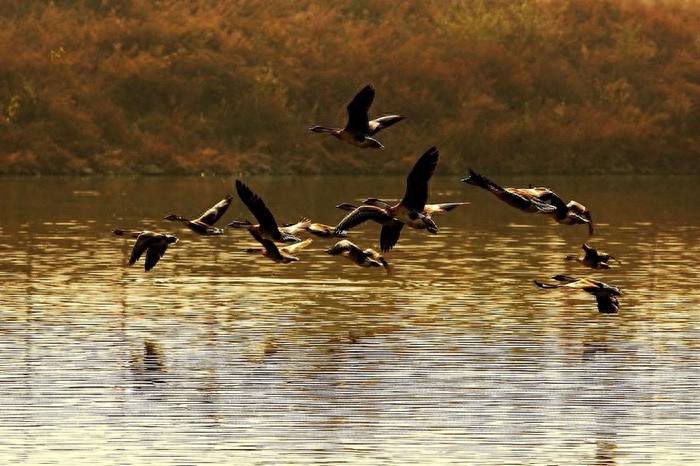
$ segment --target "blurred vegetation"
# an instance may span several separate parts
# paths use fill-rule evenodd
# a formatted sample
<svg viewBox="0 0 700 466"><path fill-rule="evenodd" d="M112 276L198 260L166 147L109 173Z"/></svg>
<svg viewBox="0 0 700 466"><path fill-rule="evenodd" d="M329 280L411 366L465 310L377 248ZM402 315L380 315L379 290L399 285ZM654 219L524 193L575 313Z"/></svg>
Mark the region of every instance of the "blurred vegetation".
<svg viewBox="0 0 700 466"><path fill-rule="evenodd" d="M240 172L315 173L403 172L431 144L442 149L441 173L463 173L470 166L493 173L700 173L700 3L691 1L585 0L544 1L492 0L336 0L332 2L311 0L4 0L0 15L0 173L157 173ZM378 89L371 114L402 113L410 118L377 136L387 146L383 151L359 150L326 136L306 132L313 124L343 125L346 103L369 81Z"/></svg>

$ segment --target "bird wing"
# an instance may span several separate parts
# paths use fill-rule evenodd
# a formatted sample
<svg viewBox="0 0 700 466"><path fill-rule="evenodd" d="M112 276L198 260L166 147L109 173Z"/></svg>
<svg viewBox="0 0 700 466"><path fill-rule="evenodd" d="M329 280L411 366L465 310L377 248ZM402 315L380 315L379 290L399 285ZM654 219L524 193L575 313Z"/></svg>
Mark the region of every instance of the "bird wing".
<svg viewBox="0 0 700 466"><path fill-rule="evenodd" d="M364 88L359 91L347 106L348 121L344 129L349 132L364 134L368 132L369 119L368 114L374 98L375 90L371 84L367 84Z"/></svg>
<svg viewBox="0 0 700 466"><path fill-rule="evenodd" d="M274 242L274 241L264 238L258 233L254 230L249 230L249 232L254 239L259 242L270 255L276 260L282 260L283 257L279 249Z"/></svg>
<svg viewBox="0 0 700 466"><path fill-rule="evenodd" d="M373 136L380 131L387 128L400 121L406 119L406 116L400 115L385 115L374 119L368 122L368 135Z"/></svg>
<svg viewBox="0 0 700 466"><path fill-rule="evenodd" d="M613 314L619 312L619 302L616 296L607 294L605 295L596 295L597 306L600 313Z"/></svg>
<svg viewBox="0 0 700 466"><path fill-rule="evenodd" d="M348 240L341 240L336 242L332 247L327 249L326 252L331 255L339 255L345 252L350 252L353 250L359 250L359 247L355 245L355 244Z"/></svg>
<svg viewBox="0 0 700 466"><path fill-rule="evenodd" d="M410 210L414 210L418 212L422 212L427 201L428 197L428 184L438 164L439 152L437 148L433 146L420 157L413 167L407 177L406 190L403 198L399 203Z"/></svg>
<svg viewBox="0 0 700 466"><path fill-rule="evenodd" d="M262 199L241 181L237 179L235 184L237 192L242 201L246 205L256 218L260 226L261 231L270 237L276 240L281 240L281 235L278 228L278 225L272 213L267 207Z"/></svg>
<svg viewBox="0 0 700 466"><path fill-rule="evenodd" d="M397 222L385 225L383 225L380 234L380 248L381 252L385 253L390 251L399 240L400 234L404 224L397 221Z"/></svg>
<svg viewBox="0 0 700 466"><path fill-rule="evenodd" d="M340 222L335 228L336 232L346 231L368 220L374 220L380 223L389 221L393 218L387 214L385 210L374 206L362 205L352 211L344 218Z"/></svg>
<svg viewBox="0 0 700 466"><path fill-rule="evenodd" d="M137 238L132 250L128 264L130 266L136 263L145 251L150 247L153 242L156 235L155 233L148 231L143 231Z"/></svg>
<svg viewBox="0 0 700 466"><path fill-rule="evenodd" d="M367 198L361 202L363 203L361 204L367 205L371 205L379 207L381 206L385 207L389 207L396 203L396 199L395 201L391 202L387 200L375 198Z"/></svg>
<svg viewBox="0 0 700 466"><path fill-rule="evenodd" d="M283 247L279 250L288 254L295 254L295 252L304 248L308 246L312 241L312 239L308 238L303 241L297 242Z"/></svg>
<svg viewBox="0 0 700 466"><path fill-rule="evenodd" d="M232 201L232 197L230 194L209 209L200 216L197 220L207 225L212 226L222 217L229 207Z"/></svg>
<svg viewBox="0 0 700 466"><path fill-rule="evenodd" d="M168 247L168 243L164 239L160 238L154 238L151 244L148 248L146 252L145 267L145 271L149 271L155 266L165 253Z"/></svg>
<svg viewBox="0 0 700 466"><path fill-rule="evenodd" d="M433 213L444 212L449 212L460 206L470 204L467 202L450 202L452 203L429 204L424 207L424 213L427 215L432 215Z"/></svg>
<svg viewBox="0 0 700 466"><path fill-rule="evenodd" d="M557 211L557 207L540 200L536 196L528 195L517 188L504 188L501 192L493 192L498 198L510 205L525 211L532 211L533 207L535 212L543 213L552 213Z"/></svg>

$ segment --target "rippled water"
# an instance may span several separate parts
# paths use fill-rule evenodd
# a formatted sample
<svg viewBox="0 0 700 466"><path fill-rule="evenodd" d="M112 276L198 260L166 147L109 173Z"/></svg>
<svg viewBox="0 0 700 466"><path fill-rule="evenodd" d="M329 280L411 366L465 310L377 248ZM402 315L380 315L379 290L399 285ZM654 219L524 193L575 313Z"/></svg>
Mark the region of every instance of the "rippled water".
<svg viewBox="0 0 700 466"><path fill-rule="evenodd" d="M282 266L242 251L253 244L245 230L228 230L223 237L203 238L161 218L170 212L195 217L233 189L233 178L2 178L3 198L0 208L0 355L0 456L5 464L618 464L700 463L700 281L700 212L691 201L697 197L698 177L497 179L505 184L544 184L590 207L598 228L589 244L614 254L624 265L599 273L562 259L578 252L587 229L553 224L543 217L518 212L478 189L443 176L433 180L431 201L470 201L469 205L438 217L439 234L405 230L395 250L387 255L395 274L357 268L344 259L322 253L333 242L319 238L299 254L300 262ZM336 223L344 214L333 206L369 196L401 197L404 178L249 178L244 180L263 197L280 221L291 222L305 215L325 223ZM589 294L537 289L532 282L560 273L598 278L623 289L619 315L601 315ZM153 271L125 266L134 240L110 236L116 227L159 229L180 237ZM363 247L377 247L378 226L367 223L349 237ZM222 222L252 217L237 198Z"/></svg>

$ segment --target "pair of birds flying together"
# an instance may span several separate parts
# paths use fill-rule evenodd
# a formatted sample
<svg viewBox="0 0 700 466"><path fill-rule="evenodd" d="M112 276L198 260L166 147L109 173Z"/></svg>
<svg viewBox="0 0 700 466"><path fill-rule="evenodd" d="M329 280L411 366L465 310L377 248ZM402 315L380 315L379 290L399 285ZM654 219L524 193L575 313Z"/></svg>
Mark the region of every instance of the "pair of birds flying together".
<svg viewBox="0 0 700 466"><path fill-rule="evenodd" d="M576 278L565 275L555 275L552 279L557 280L558 284L546 284L536 280L534 282L539 288L548 289L553 289L557 288L566 289L578 289L592 295L596 298L598 311L606 314L616 314L619 310L619 302L617 298L623 294L617 287L589 278ZM590 268L597 270L606 270L611 268L610 262L614 261L621 265L621 262L611 255L605 252L599 251L584 243L582 246L583 252L577 256L573 255L566 255L565 260L578 262Z"/></svg>

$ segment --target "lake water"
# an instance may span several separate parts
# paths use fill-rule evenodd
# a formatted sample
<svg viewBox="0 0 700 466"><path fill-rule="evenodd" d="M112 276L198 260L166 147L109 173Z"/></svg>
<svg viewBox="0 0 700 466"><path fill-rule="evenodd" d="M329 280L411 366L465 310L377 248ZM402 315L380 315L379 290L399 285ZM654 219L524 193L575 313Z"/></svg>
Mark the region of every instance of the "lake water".
<svg viewBox="0 0 700 466"><path fill-rule="evenodd" d="M598 229L589 244L618 256L623 266L595 272L562 257L578 253L587 236L585 226L560 226L539 215L518 212L482 190L459 182L459 177L436 177L431 186L431 202L467 201L471 204L437 217L439 234L405 229L397 246L387 257L395 271L390 277L379 269L362 269L322 251L334 241L318 238L298 255L301 261L283 266L243 251L254 242L245 230L227 230L224 236L203 238L161 218L172 212L193 218L233 190L234 177L174 178L0 178L3 194L0 203L0 407L0 456L3 464L257 464L459 464L700 464L700 211L695 204L700 177L494 178L506 185L547 184L565 198L578 200L590 208ZM333 206L371 196L397 198L403 194L404 177L247 177L243 180L263 197L280 222L292 222L303 216L334 225L344 214ZM623 289L619 315L599 315L594 298L580 291L540 290L532 283L560 273L594 277ZM113 228L157 229L180 237L151 272L143 272L143 259L133 267L125 266L134 240L110 236ZM379 227L368 223L350 232L350 239L363 247L377 247ZM237 197L221 223L252 217Z"/></svg>

